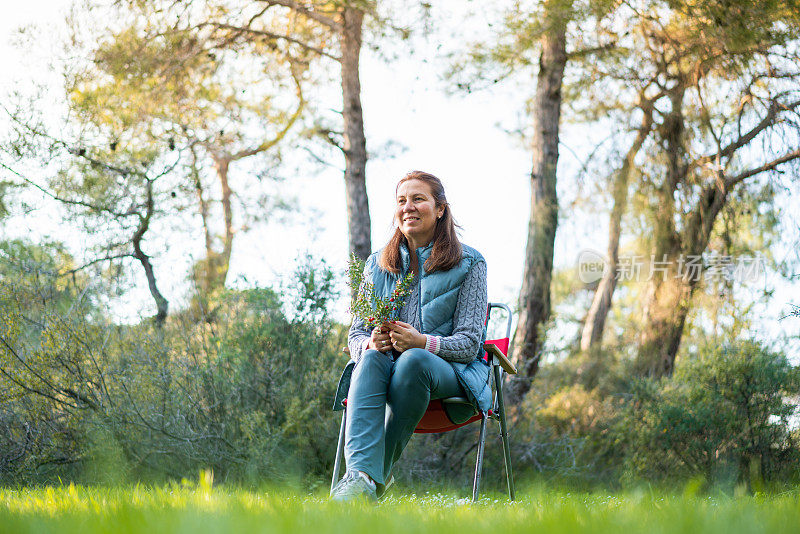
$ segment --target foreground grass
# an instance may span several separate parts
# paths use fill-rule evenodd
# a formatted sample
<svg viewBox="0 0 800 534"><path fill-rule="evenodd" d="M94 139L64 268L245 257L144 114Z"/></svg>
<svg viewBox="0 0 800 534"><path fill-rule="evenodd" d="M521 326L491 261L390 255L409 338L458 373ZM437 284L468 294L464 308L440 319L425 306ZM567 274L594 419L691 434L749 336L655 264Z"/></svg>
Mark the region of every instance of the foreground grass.
<svg viewBox="0 0 800 534"><path fill-rule="evenodd" d="M636 532L657 533L779 533L800 532L800 494L796 492L767 496L728 497L724 495L709 497L635 493L620 495L582 494L537 490L526 492L517 503L508 503L501 499L486 499L476 505L448 495L409 495L393 497L377 506L361 503L342 505L331 503L321 496L305 496L287 492L256 492L201 484L197 486L178 485L157 487L102 488L73 486L0 490L0 532L27 533L91 534L101 532L158 534L164 532L172 533L241 532L251 533L338 532L352 534L407 534L417 532L445 534L537 532L551 534L579 532L629 534Z"/></svg>

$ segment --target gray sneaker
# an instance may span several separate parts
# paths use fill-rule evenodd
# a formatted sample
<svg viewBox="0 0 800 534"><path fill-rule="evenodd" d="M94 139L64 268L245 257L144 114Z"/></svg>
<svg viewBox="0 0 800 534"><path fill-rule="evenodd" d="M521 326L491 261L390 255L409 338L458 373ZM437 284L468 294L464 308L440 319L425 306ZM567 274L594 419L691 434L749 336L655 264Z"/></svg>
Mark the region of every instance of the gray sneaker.
<svg viewBox="0 0 800 534"><path fill-rule="evenodd" d="M354 469L347 471L345 475L334 488L331 493L331 499L335 501L345 502L361 498L364 498L370 501L377 501L376 490L376 484L365 475Z"/></svg>

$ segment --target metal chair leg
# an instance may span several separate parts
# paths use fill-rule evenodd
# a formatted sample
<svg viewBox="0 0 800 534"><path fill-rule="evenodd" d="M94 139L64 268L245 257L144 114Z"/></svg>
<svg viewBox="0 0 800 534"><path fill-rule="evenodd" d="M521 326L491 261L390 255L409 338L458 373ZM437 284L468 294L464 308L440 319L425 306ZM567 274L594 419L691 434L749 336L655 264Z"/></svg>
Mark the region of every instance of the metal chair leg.
<svg viewBox="0 0 800 534"><path fill-rule="evenodd" d="M501 437L503 446L504 458L509 496L511 501L515 501L515 493L509 443L507 429L506 417L499 366L494 366L494 377L497 390L498 412L499 410Z"/></svg>
<svg viewBox="0 0 800 534"><path fill-rule="evenodd" d="M331 485L331 492L332 492L339 479L339 475L341 466L341 461L343 457L346 422L346 407L342 414L342 422L341 422L336 455L335 460Z"/></svg>
<svg viewBox="0 0 800 534"><path fill-rule="evenodd" d="M482 469L483 458L485 439L486 425L488 416L486 414L482 414L478 446L476 466L473 487L473 493L472 502L477 502L478 499Z"/></svg>

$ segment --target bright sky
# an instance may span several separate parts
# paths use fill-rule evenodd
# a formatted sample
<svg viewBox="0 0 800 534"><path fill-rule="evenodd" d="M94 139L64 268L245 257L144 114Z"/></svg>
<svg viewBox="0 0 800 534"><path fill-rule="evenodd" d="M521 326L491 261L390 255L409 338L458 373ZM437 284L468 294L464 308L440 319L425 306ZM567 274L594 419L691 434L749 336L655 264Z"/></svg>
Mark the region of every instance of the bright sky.
<svg viewBox="0 0 800 534"><path fill-rule="evenodd" d="M513 127L526 97L517 87L500 85L491 91L462 96L447 96L441 78L441 66L406 56L387 65L365 50L362 62L362 98L369 149L374 150L385 141L394 139L409 149L394 159L371 159L367 171L374 249L379 248L388 238L394 202L394 188L397 180L409 170L418 169L433 173L443 179L454 214L463 227L462 240L483 253L489 265L489 299L514 305L521 279L529 209L530 152L498 126ZM275 221L236 237L231 281L243 275L249 282L268 284L289 270L298 256L306 252L322 257L338 268L344 268L347 256L347 232L342 173L336 167L311 176L298 176L284 187L300 199L303 216L288 227ZM556 248L556 263L562 267L573 266L581 249L606 250L607 213L599 213L589 221L571 217L566 203L574 197L577 156L592 133L565 126L559 168L562 213ZM16 80L25 80L44 67L48 56L48 25L62 21L71 0L27 0L6 10L0 22L0 36L10 36L14 28L34 21L43 29L41 53L32 58L22 58L5 37L0 44L0 67L5 74L0 87L4 94ZM180 303L179 287L194 257L165 252L154 257L163 293L174 303ZM800 290L776 279L763 282L779 286L778 296L762 312L766 331L780 332L792 328L787 322L777 323L788 302L800 303ZM143 276L138 288L126 297L124 314L153 313ZM28 232L41 236L53 234L59 223L47 213L37 213ZM789 242L775 253L786 257ZM78 235L65 238L79 244Z"/></svg>

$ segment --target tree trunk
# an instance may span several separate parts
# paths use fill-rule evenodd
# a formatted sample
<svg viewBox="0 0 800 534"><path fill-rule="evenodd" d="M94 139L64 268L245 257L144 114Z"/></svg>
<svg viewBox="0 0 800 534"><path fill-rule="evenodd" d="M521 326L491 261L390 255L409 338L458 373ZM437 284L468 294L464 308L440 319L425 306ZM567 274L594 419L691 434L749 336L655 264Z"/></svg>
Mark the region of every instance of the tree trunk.
<svg viewBox="0 0 800 534"><path fill-rule="evenodd" d="M666 271L666 279L652 279L648 286L645 307L645 319L640 339L640 344L635 365L638 375L656 378L671 375L674 369L675 357L679 347L695 284L680 278L675 278L677 271L672 268ZM667 259L671 265L677 265L679 256L659 256Z"/></svg>
<svg viewBox="0 0 800 534"><path fill-rule="evenodd" d="M220 288L224 286L229 268L230 261L232 250L232 245L234 236L232 208L232 191L229 184L228 177L229 166L231 159L227 156L215 157L215 166L220 182L222 195L221 200L223 209L224 223L223 251L219 259L218 272Z"/></svg>
<svg viewBox="0 0 800 534"><path fill-rule="evenodd" d="M341 77L343 100L344 146L346 203L347 208L350 252L362 259L366 259L372 251L371 240L371 224L365 178L367 158L362 109L360 95L359 62L362 34L363 11L346 6L342 12L342 28L340 37L341 47Z"/></svg>
<svg viewBox="0 0 800 534"><path fill-rule="evenodd" d="M557 228L558 206L556 184L562 80L567 59L566 50L566 18L555 13L548 13L549 23L541 38L541 51L536 93L533 111L533 126L531 188L531 208L523 278L519 301L520 315L514 342L514 352L519 374L509 381L508 395L509 401L514 404L520 403L531 386L531 382L537 371L544 337L541 331L550 314L550 290L552 271L554 243Z"/></svg>
<svg viewBox="0 0 800 534"><path fill-rule="evenodd" d="M192 172L191 177L193 181L198 201L199 213L203 229L205 250L205 258L196 262L193 268L193 275L197 288L198 296L206 296L210 294L212 287L215 287L216 275L217 270L216 266L219 254L213 249L213 234L211 228L209 201L205 198L205 193L197 166L197 157L192 146Z"/></svg>
<svg viewBox="0 0 800 534"><path fill-rule="evenodd" d="M634 169L635 158L649 134L652 127L652 101L640 104L644 115L636 137L625 158L619 171L616 175L613 186L613 208L610 216L608 249L607 254L607 264L600 282L596 290L582 330L581 343L581 351L586 351L600 346L607 316L611 308L612 299L617 280L617 271L619 260L619 244L622 218L627 208L628 190L631 176Z"/></svg>
<svg viewBox="0 0 800 534"><path fill-rule="evenodd" d="M139 224L132 238L132 245L134 249L134 256L141 264L145 272L149 290L155 302L157 309L157 313L155 317L155 323L160 328L166 320L168 309L168 302L157 288L154 270L148 255L144 253L141 247L141 243L145 234L149 228L149 224L153 211L154 205L152 193L153 182L148 180L147 183L145 213L139 216Z"/></svg>
<svg viewBox="0 0 800 534"><path fill-rule="evenodd" d="M204 241L207 259L211 257L213 253L213 238L210 226L210 219L208 201L206 200L203 186L197 166L197 159L194 148L192 146L192 165L191 176L193 180L198 200L199 211L204 233Z"/></svg>
<svg viewBox="0 0 800 534"><path fill-rule="evenodd" d="M644 376L658 377L671 375L680 344L686 317L691 307L691 299L702 275L700 268L687 268L692 259L699 259L708 246L715 220L726 204L729 191L720 171L720 178L704 190L695 207L686 219L686 224L677 242L683 255L673 254L669 256L671 269L667 281L653 279L648 288L645 319L636 364L637 371Z"/></svg>
<svg viewBox="0 0 800 534"><path fill-rule="evenodd" d="M670 93L671 109L660 128L660 133L664 141L667 161L667 175L658 192L658 198L653 220L653 261L664 262L664 271L650 277L646 293L644 309L644 322L635 367L638 373L645 376L658 377L671 375L696 281L691 280L697 276L696 268L690 269L682 237L675 229L675 194L679 184L685 181L687 166L685 162L683 141L685 128L682 106L686 86L678 80Z"/></svg>

